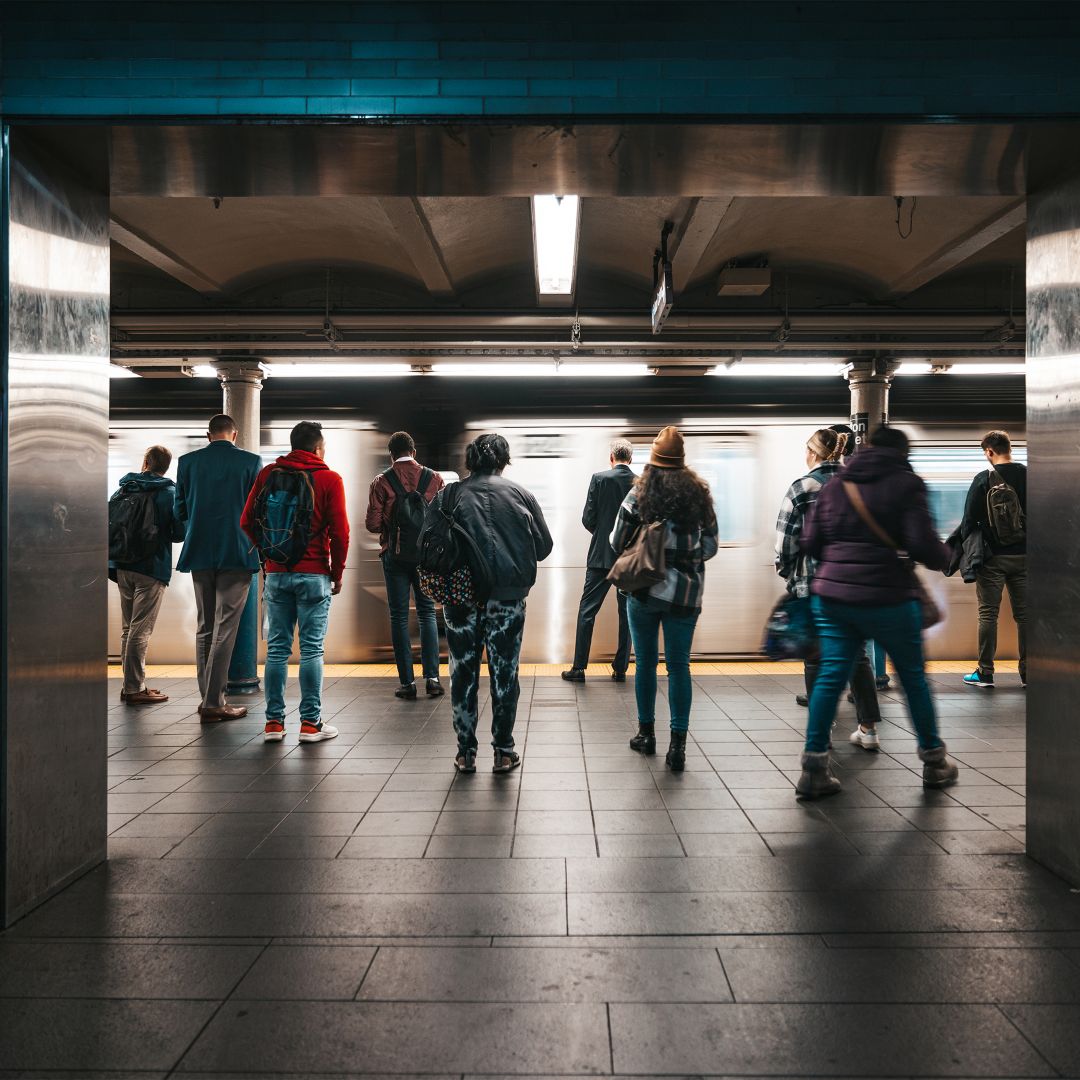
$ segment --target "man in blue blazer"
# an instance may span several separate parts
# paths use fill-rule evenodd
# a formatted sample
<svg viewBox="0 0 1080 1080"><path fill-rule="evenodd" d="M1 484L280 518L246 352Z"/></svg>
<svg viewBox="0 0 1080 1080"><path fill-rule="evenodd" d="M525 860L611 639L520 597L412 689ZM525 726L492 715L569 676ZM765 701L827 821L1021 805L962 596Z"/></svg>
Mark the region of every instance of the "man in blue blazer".
<svg viewBox="0 0 1080 1080"><path fill-rule="evenodd" d="M186 535L176 569L192 573L197 607L196 659L201 700L199 712L203 722L230 720L246 715L246 708L226 704L225 691L238 626L245 607L253 574L259 570L258 556L240 527L241 512L262 465L259 455L236 448L237 428L232 418L224 414L214 416L208 424L208 446L181 456L178 462L176 504L178 519L184 524Z"/></svg>
<svg viewBox="0 0 1080 1080"><path fill-rule="evenodd" d="M630 467L634 449L628 440L619 439L610 444L610 469L594 474L591 479L582 519L583 526L592 534L588 555L585 583L579 607L574 660L571 669L562 672L562 679L571 682L584 682L588 663L595 621L605 598L612 585L606 577L615 560L615 554L608 540L619 509L636 478ZM626 612L626 595L617 591L618 621L618 645L613 661L612 679L617 682L625 682L631 645Z"/></svg>

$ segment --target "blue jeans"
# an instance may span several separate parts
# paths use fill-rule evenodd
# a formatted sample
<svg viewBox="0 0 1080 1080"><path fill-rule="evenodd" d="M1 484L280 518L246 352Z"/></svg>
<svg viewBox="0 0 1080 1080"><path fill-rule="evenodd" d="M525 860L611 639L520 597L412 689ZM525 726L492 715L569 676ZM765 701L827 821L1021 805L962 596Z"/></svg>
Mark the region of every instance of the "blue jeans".
<svg viewBox="0 0 1080 1080"><path fill-rule="evenodd" d="M826 752L829 748L831 729L836 714L837 704L865 641L873 638L876 648L882 646L891 658L906 695L908 708L921 749L941 747L933 701L925 675L920 604L914 600L887 606L858 606L812 596L812 608L820 636L821 655L818 673L809 704L809 718L805 748L806 752Z"/></svg>
<svg viewBox="0 0 1080 1080"><path fill-rule="evenodd" d="M294 631L298 625L300 648L300 719L321 727L321 698L324 646L331 600L331 581L327 575L299 573L271 573L266 575L264 597L269 623L268 643L264 675L264 686L267 720L283 720L285 715L285 691L288 661L292 650Z"/></svg>
<svg viewBox="0 0 1080 1080"><path fill-rule="evenodd" d="M663 628L665 664L669 679L668 693L671 731L684 732L688 730L692 696L692 684L689 665L693 636L699 614L681 616L650 608L632 595L626 606L636 663L635 690L639 724L654 724L655 718L660 629Z"/></svg>
<svg viewBox="0 0 1080 1080"><path fill-rule="evenodd" d="M381 560L384 574L390 618L391 637L400 683L409 686L414 680L412 649L409 631L409 615L410 593L414 596L420 634L422 672L425 679L437 679L439 675L439 644L435 605L420 589L418 569L414 566L403 566L395 562L385 553Z"/></svg>
<svg viewBox="0 0 1080 1080"><path fill-rule="evenodd" d="M886 676L886 651L880 643L875 641L870 643L873 650L873 658L875 674L876 678L880 680Z"/></svg>

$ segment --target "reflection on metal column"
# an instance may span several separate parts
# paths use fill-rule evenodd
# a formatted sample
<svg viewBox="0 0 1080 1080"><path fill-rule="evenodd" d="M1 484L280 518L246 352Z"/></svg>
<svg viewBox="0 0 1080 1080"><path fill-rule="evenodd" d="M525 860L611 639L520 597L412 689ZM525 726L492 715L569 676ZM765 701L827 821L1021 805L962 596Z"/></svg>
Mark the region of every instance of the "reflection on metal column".
<svg viewBox="0 0 1080 1080"><path fill-rule="evenodd" d="M7 305L7 429L2 474L7 506L3 559L5 679L2 693L4 882L0 922L9 923L106 855L106 487L110 268L104 144L99 159L80 163L79 176L37 149L26 131L14 130L7 162L10 188L5 217Z"/></svg>
<svg viewBox="0 0 1080 1080"><path fill-rule="evenodd" d="M1080 173L1070 180L1055 182L1029 196L1027 259L1028 353L1027 366L1028 426L1030 474L1028 488L1028 622L1029 674L1027 742L1028 756L1027 844L1031 856L1076 884L1080 884L1080 799L1076 798L1080 748L1076 727L1076 703L1080 690L1080 570L1078 563L1080 456L1076 433L1080 426Z"/></svg>

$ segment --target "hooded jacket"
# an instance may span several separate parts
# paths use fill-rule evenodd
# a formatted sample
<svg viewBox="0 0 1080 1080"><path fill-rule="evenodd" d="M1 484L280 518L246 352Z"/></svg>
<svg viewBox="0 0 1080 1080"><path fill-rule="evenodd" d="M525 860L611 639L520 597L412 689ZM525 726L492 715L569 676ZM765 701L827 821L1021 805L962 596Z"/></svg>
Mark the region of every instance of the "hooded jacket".
<svg viewBox="0 0 1080 1080"><path fill-rule="evenodd" d="M857 485L870 514L910 558L934 570L944 570L949 564L950 550L939 538L929 511L925 483L914 473L906 457L897 450L869 447L860 450L835 480L822 489L804 527L801 543L803 551L818 562L810 592L840 602L865 606L896 605L918 597L912 574L895 550L884 545L859 517L844 490L844 481Z"/></svg>
<svg viewBox="0 0 1080 1080"><path fill-rule="evenodd" d="M332 471L318 455L304 450L294 450L261 470L248 496L241 519L241 527L254 544L257 536L255 513L256 502L269 474L275 468L282 467L309 472L314 490L314 509L312 518L310 542L302 559L292 567L267 560L264 569L267 574L285 572L326 575L335 583L340 581L344 572L349 543L349 524L347 518L343 483L340 475Z"/></svg>
<svg viewBox="0 0 1080 1080"><path fill-rule="evenodd" d="M147 472L125 474L120 481L121 488L131 483L136 484L141 491L154 491L154 503L159 539L158 549L151 557L132 563L109 562L109 578L116 582L118 570L124 570L149 576L168 585L171 579L173 567L172 544L183 540L185 531L175 512L175 484L170 478Z"/></svg>
<svg viewBox="0 0 1080 1080"><path fill-rule="evenodd" d="M525 599L536 579L537 564L551 554L553 542L540 507L531 493L508 478L493 474L474 473L457 484L441 489L428 508L426 522L434 520L449 492L459 489L455 518L477 544L490 569L493 588L489 599L510 602Z"/></svg>

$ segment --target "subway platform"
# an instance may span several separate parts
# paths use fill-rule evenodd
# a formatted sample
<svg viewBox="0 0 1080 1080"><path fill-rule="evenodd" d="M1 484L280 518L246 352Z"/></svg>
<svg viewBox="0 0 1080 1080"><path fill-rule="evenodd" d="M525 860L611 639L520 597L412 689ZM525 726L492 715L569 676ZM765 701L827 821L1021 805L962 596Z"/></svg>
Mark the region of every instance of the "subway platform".
<svg viewBox="0 0 1080 1080"><path fill-rule="evenodd" d="M258 698L245 720L200 728L192 676L180 668L150 682L171 695L168 704L135 710L118 704L119 683L110 682L110 859L0 936L0 1076L260 1077L529 1075L1009 1077L1080 1075L1080 896L1024 856L1025 698L1015 674L1002 674L992 694L962 686L962 665L938 665L933 677L945 738L963 768L959 785L945 792L924 792L900 695L884 693L881 754L850 748L851 706L842 703L835 746L843 794L822 804L797 805L792 792L806 713L793 700L802 680L791 665L699 665L686 773L677 776L626 748L634 725L633 688L599 676L578 687L529 668L523 680L518 733L524 766L509 776L493 776L482 753L473 777L453 773L449 700L397 702L387 670L329 669L323 713L342 733L328 744L297 745L295 713L285 743L263 745Z"/></svg>

